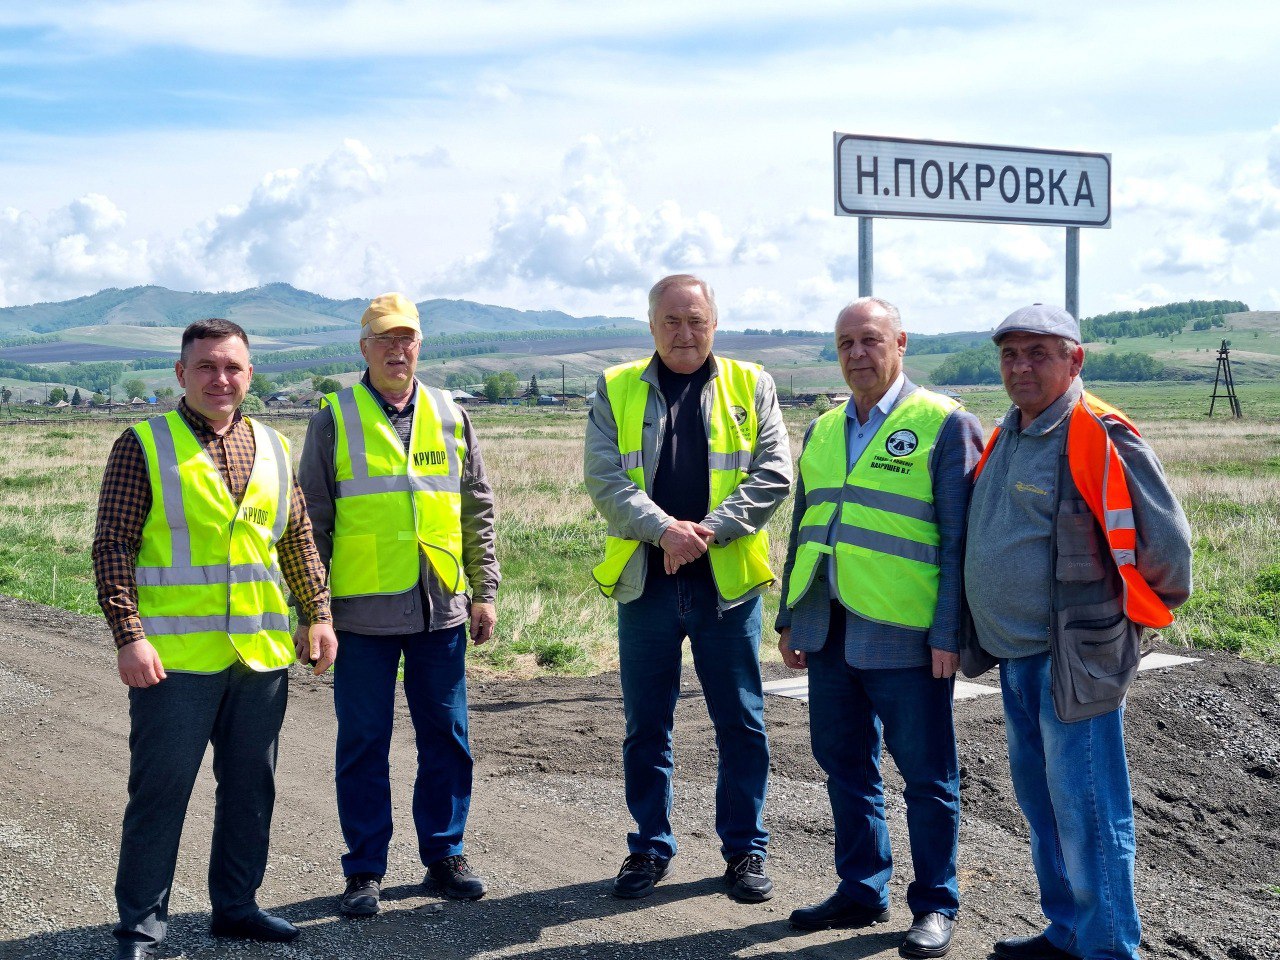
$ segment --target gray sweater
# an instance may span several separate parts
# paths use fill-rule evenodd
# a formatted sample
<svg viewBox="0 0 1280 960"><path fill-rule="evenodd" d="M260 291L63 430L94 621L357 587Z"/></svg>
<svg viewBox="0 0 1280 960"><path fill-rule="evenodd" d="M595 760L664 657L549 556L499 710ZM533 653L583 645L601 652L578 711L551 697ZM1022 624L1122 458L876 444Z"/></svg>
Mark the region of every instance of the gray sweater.
<svg viewBox="0 0 1280 960"><path fill-rule="evenodd" d="M1004 416L999 437L974 488L970 504L964 578L967 598L981 647L997 658L1018 658L1047 652L1050 647L1050 589L1053 576L1050 537L1058 500L1057 482L1058 460L1066 441L1068 417L1085 389L1077 377L1065 393L1024 430L1020 429L1020 413L1016 405ZM1121 425L1110 426L1109 434L1123 463L1133 504L1137 539L1136 561L1139 572L1165 604L1172 608L1184 603L1191 591L1190 529L1183 510L1171 492L1158 459L1143 439Z"/></svg>

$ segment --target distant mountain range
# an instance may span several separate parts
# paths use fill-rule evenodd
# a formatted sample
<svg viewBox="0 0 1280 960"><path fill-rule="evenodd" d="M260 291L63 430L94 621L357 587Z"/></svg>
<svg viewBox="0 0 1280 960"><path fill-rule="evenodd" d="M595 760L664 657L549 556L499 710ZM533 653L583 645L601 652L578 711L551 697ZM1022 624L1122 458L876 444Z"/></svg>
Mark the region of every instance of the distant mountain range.
<svg viewBox="0 0 1280 960"><path fill-rule="evenodd" d="M221 317L235 321L251 333L319 332L322 328L347 329L358 325L368 299L333 300L280 282L241 291L216 293L176 291L157 286L107 289L92 295L62 302L0 308L0 339L51 333L74 328L120 325L139 327L184 327L195 319ZM544 329L583 329L639 326L633 318L597 316L577 317L558 311L525 311L462 300L434 299L418 303L425 334L520 331Z"/></svg>

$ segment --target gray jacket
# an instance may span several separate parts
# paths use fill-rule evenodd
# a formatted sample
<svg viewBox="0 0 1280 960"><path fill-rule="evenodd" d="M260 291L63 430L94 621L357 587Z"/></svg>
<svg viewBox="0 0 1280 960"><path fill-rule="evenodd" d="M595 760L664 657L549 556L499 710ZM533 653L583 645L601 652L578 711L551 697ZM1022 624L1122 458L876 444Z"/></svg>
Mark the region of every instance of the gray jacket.
<svg viewBox="0 0 1280 960"><path fill-rule="evenodd" d="M975 632L963 638L961 668L972 677L1000 660L1051 652L1055 706L1060 719L1069 723L1118 708L1138 666L1143 628L1123 617L1122 585L1102 532L1074 483L1065 451L1070 416L1084 389L1077 378L1065 393L1023 431L1016 406L1010 410L974 490L970 508L965 581ZM1108 421L1108 434L1122 460L1133 506L1137 570L1170 610L1184 602L1190 594L1192 555L1189 524L1148 444L1121 423Z"/></svg>
<svg viewBox="0 0 1280 960"><path fill-rule="evenodd" d="M759 429L747 478L701 522L716 532L715 543L721 546L762 529L789 492L792 470L789 441L772 378L762 370L756 388L755 405ZM603 375L599 378L586 432L583 473L588 494L608 525L609 535L656 545L674 520L628 477L619 452L617 428ZM667 429L668 409L657 378L656 356L641 376L649 386L642 439L642 461L646 489L652 489L659 453ZM612 598L624 604L643 594L649 550L638 549L624 568ZM704 424L710 422L714 386L709 379L701 395ZM747 601L765 589L760 586L732 603L719 599L721 610ZM720 374L713 354L711 378Z"/></svg>
<svg viewBox="0 0 1280 960"><path fill-rule="evenodd" d="M451 628L469 619L469 600L465 594L450 595L441 588L427 558L420 557L420 582L406 592L388 596L333 598L332 609L335 628L370 635L396 635ZM486 476L477 438L465 410L461 411L467 453L460 477L463 564L475 602L494 603L501 577L495 551L495 517L493 493ZM297 473L298 481L305 495L316 546L326 567L330 564L335 517L335 428L332 411L326 407L317 412L310 421Z"/></svg>

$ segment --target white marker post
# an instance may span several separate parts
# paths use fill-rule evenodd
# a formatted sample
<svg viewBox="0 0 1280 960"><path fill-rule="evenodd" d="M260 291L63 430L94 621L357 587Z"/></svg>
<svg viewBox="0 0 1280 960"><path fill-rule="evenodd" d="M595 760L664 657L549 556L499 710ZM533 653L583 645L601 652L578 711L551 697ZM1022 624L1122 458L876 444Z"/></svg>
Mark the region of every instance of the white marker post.
<svg viewBox="0 0 1280 960"><path fill-rule="evenodd" d="M1079 227L1110 228L1111 209L1111 159L1109 154L864 136L834 132L835 215L859 218L859 296L873 294L872 218L883 217L1061 226L1066 228L1066 309L1079 320Z"/></svg>

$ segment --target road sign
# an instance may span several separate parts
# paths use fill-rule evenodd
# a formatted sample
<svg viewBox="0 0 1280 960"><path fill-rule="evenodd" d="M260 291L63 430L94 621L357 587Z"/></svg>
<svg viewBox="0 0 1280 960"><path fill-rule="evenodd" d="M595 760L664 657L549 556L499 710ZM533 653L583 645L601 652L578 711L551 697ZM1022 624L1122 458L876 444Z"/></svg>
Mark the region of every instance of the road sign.
<svg viewBox="0 0 1280 960"><path fill-rule="evenodd" d="M1111 210L1111 155L1029 148L862 136L835 132L835 214L842 216L911 218L1084 227L1110 227Z"/></svg>

